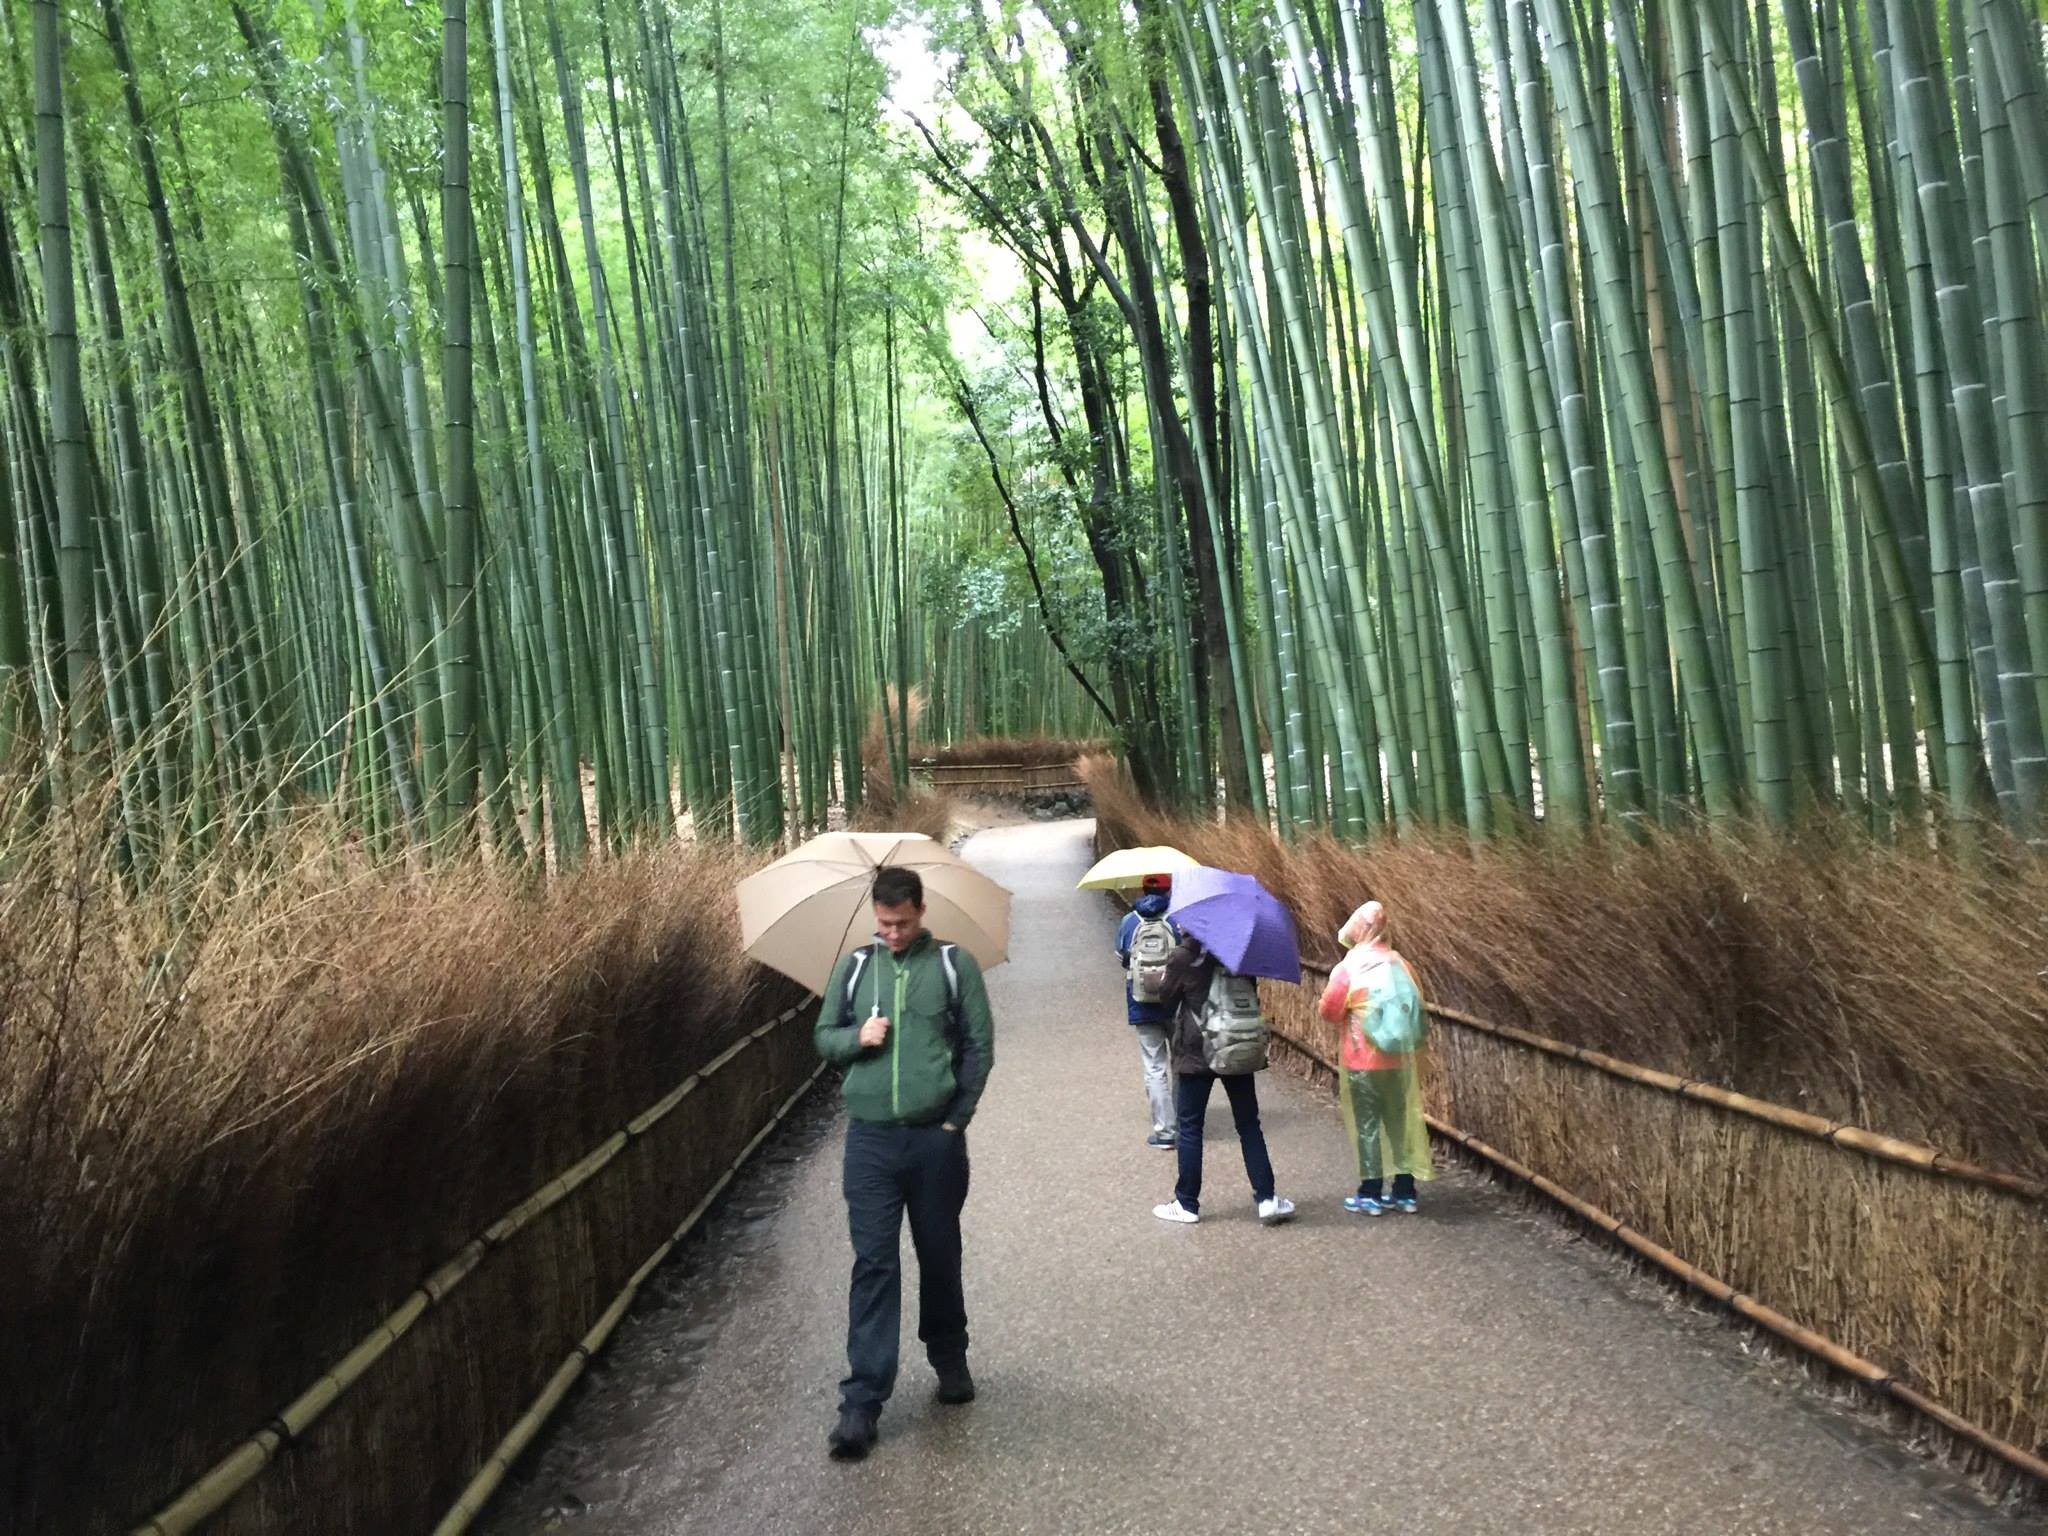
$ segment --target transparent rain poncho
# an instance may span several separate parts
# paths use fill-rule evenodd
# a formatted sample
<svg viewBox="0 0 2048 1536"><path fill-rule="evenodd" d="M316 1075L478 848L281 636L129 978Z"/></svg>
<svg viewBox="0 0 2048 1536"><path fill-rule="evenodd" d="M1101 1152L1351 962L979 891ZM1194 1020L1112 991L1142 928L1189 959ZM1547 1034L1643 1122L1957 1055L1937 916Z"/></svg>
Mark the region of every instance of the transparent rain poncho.
<svg viewBox="0 0 2048 1536"><path fill-rule="evenodd" d="M1348 953L1333 973L1320 1005L1323 1018L1344 1026L1341 1042L1341 1101L1362 1182L1405 1174L1427 1180L1433 1173L1420 1081L1427 1018L1417 980L1407 962L1384 941L1385 913L1379 903L1371 902L1354 913L1337 935Z"/></svg>

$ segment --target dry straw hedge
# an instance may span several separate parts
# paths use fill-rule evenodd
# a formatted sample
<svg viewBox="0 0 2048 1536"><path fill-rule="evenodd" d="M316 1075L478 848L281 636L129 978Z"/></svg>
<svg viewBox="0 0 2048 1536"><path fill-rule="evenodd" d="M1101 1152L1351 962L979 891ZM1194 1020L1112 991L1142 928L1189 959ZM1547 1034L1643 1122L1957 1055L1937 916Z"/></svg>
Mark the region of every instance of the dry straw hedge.
<svg viewBox="0 0 2048 1536"><path fill-rule="evenodd" d="M1340 917L1370 895L1388 903L1398 945L1418 963L1434 1001L1624 1058L1906 1136L2016 1171L2041 1173L2048 1116L2048 1017L2038 927L2048 888L2037 865L1992 875L1831 837L1776 846L1751 837L1667 836L1640 848L1499 847L1478 855L1453 844L1285 845L1255 829L1174 822L1147 812L1108 763L1091 762L1100 845L1171 842L1208 863L1251 871L1293 904L1310 945L1328 960ZM2048 1212L2038 1202L1889 1164L1447 1022L1435 1028L1427 1093L1431 1113L1532 1167L1728 1283L1867 1358L1994 1434L2038 1455L2048 1453ZM1323 1064L1336 1059L1335 1030L1317 1018L1308 988L1269 989L1275 1027ZM1996 1488L2015 1481L2000 1463L1964 1456Z"/></svg>
<svg viewBox="0 0 2048 1536"><path fill-rule="evenodd" d="M2048 860L1968 868L1927 851L1875 847L1853 829L1821 821L1794 835L1664 832L1641 844L1505 841L1475 853L1465 841L1424 835L1354 847L1321 837L1285 844L1256 825L1191 826L1149 811L1111 761L1095 756L1082 765L1102 825L1137 843L1182 841L1197 858L1256 874L1293 907L1312 955L1334 959L1336 927L1365 898L1386 902L1397 944L1418 965L1433 1000L1491 1020L1940 1148L1992 1166L2048 1177Z"/></svg>
<svg viewBox="0 0 2048 1536"><path fill-rule="evenodd" d="M142 896L125 893L91 835L9 814L0 826L34 827L0 848L0 1214L0 1377L18 1387L0 1396L0 1528L93 1533L125 1528L268 1419L452 1252L747 1030L798 1000L795 988L740 961L733 904L715 898L751 866L753 855L678 846L611 857L539 889L517 870L466 861L414 872L369 866L326 825L306 821ZM730 1137L715 1123L682 1146L638 1148L602 1177L603 1190L543 1217L545 1232L459 1291L429 1353L364 1383L361 1414L338 1410L330 1441L358 1432L386 1482L437 1495L464 1448L408 1433L448 1422L450 1402L494 1379L509 1391L568 1352L555 1335L611 1278L621 1252L643 1258L680 1213L646 1188L687 1178ZM779 1045L732 1079L740 1101L768 1095L795 1067ZM704 1094L679 1125L727 1115ZM353 1529L411 1529L406 1520Z"/></svg>
<svg viewBox="0 0 2048 1536"><path fill-rule="evenodd" d="M849 823L853 830L922 833L941 843L947 840L953 817L953 803L944 792L913 786L899 797L892 774L889 740L882 712L871 713L861 743L863 778L861 806ZM912 688L909 697L910 728L913 738L928 705L922 688ZM889 706L893 723L897 706L892 693Z"/></svg>
<svg viewBox="0 0 2048 1536"><path fill-rule="evenodd" d="M947 794L914 787L901 797L897 796L885 771L878 781L870 781L861 808L850 820L850 828L855 831L920 833L942 843L947 841L953 821L955 806Z"/></svg>

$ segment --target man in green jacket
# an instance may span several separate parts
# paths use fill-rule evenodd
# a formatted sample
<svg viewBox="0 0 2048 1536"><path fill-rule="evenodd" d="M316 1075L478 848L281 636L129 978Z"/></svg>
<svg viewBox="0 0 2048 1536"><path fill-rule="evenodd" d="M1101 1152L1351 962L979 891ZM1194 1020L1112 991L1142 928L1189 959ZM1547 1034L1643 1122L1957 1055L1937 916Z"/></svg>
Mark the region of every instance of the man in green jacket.
<svg viewBox="0 0 2048 1536"><path fill-rule="evenodd" d="M848 1374L841 1384L841 1410L827 1446L835 1459L862 1459L876 1442L878 1417L895 1383L899 1359L901 1287L900 1229L907 1212L921 1273L919 1336L937 1375L940 1402L963 1405L976 1395L967 1364L968 1332L962 1285L960 1217L970 1181L966 1131L993 1062L992 1022L984 978L972 955L926 932L923 884L916 871L891 867L879 870L872 889L877 941L840 959L827 984L814 1036L823 1059L844 1068L843 1096L849 1120L842 1175L854 1255L849 1302Z"/></svg>

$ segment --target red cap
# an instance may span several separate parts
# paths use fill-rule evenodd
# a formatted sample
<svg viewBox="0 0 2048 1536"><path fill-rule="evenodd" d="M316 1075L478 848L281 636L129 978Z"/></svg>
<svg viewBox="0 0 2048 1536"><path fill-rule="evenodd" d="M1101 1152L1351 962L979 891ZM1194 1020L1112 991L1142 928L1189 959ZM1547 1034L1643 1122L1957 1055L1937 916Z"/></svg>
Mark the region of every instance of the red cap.
<svg viewBox="0 0 2048 1536"><path fill-rule="evenodd" d="M1164 874L1151 874L1142 877L1141 890L1146 893L1170 891L1172 886L1171 876Z"/></svg>

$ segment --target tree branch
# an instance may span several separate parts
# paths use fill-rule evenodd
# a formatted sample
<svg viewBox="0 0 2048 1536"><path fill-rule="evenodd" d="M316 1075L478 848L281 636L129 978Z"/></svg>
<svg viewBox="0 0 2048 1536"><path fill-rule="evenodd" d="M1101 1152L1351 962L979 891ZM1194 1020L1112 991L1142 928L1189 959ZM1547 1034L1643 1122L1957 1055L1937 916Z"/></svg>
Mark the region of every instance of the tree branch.
<svg viewBox="0 0 2048 1536"><path fill-rule="evenodd" d="M972 394L963 378L953 371L949 376L955 397L986 457L995 488L1006 509L1013 537L1021 552L1035 592L1045 633L1071 674L1115 732L1123 729L1114 711L1090 681L1068 649L1053 620L1051 608L1032 549L1023 530L1019 511L1001 471L999 460L981 422Z"/></svg>
<svg viewBox="0 0 2048 1536"><path fill-rule="evenodd" d="M914 113L905 111L905 115L917 129L928 145L941 173L937 179L950 186L954 194L979 205L994 231L1029 265L1051 275L1051 270L1044 257L1026 238L1015 220L971 178L947 152L931 129Z"/></svg>

